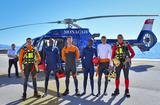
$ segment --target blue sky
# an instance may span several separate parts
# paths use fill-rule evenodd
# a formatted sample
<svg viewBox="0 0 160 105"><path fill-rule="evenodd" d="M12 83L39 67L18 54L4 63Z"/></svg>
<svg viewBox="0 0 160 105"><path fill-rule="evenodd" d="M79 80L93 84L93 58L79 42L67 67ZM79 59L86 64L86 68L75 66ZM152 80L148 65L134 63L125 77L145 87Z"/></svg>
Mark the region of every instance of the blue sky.
<svg viewBox="0 0 160 105"><path fill-rule="evenodd" d="M78 18L91 16L104 15L130 14L160 14L160 0L0 0L0 28L11 26L31 23L44 22L62 20L66 18ZM138 18L118 18L98 19L94 20L82 21L77 22L80 26L85 28L89 28L91 33L100 33L107 36L107 38L116 38L116 35L120 33L124 35L126 39L137 39L138 35L142 28L145 19L154 17L140 17ZM1 31L0 32L0 44L7 44L16 43L18 46L24 43L26 38L29 37L33 38L42 35L46 33L52 29L65 28L65 25L53 24L46 25L42 25L32 26ZM157 37L160 42L160 17L156 17L156 19L153 27L153 31Z"/></svg>

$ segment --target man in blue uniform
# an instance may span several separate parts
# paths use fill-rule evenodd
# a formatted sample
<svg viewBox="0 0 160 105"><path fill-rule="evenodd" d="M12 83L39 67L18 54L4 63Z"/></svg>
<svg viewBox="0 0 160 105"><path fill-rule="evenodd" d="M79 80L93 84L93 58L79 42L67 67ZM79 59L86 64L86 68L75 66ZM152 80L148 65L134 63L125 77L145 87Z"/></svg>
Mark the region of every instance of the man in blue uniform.
<svg viewBox="0 0 160 105"><path fill-rule="evenodd" d="M87 84L88 74L90 75L90 79L91 91L91 95L95 96L94 95L94 79L93 81L94 73L94 64L92 62L93 56L96 56L97 58L97 53L96 49L92 47L93 43L93 39L90 39L88 42L87 48L86 46L84 49L83 49L81 58L82 62L82 67L84 75L84 79L83 84L84 92L80 95L85 95L86 93L86 88Z"/></svg>
<svg viewBox="0 0 160 105"><path fill-rule="evenodd" d="M47 95L48 86L49 76L51 71L55 72L54 73L55 78L56 82L57 92L57 97L60 97L59 88L59 80L57 76L56 77L57 70L56 72L57 67L60 62L58 61L60 61L60 57L58 48L56 47L55 47L54 43L55 45L55 41L53 39L49 39L49 45L48 47L44 47L44 51L46 66L46 71L45 86L45 92L43 96L43 97Z"/></svg>

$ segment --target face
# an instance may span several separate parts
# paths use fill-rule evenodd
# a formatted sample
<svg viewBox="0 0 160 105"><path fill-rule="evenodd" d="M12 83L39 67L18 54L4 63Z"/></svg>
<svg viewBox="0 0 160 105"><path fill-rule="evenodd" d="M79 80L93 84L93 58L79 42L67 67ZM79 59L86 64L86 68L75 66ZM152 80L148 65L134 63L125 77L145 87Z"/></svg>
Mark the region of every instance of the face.
<svg viewBox="0 0 160 105"><path fill-rule="evenodd" d="M49 46L53 46L53 40L51 38L49 41Z"/></svg>
<svg viewBox="0 0 160 105"><path fill-rule="evenodd" d="M72 44L72 38L67 38L67 44Z"/></svg>
<svg viewBox="0 0 160 105"><path fill-rule="evenodd" d="M101 41L104 45L106 43L107 39L105 38L101 38Z"/></svg>
<svg viewBox="0 0 160 105"><path fill-rule="evenodd" d="M122 36L118 36L117 38L119 43L122 43L123 41L123 37Z"/></svg>
<svg viewBox="0 0 160 105"><path fill-rule="evenodd" d="M94 42L90 40L89 42L88 40L88 46L92 47L93 43Z"/></svg>
<svg viewBox="0 0 160 105"><path fill-rule="evenodd" d="M15 47L15 44L13 44L11 45L12 49L15 49L16 45Z"/></svg>
<svg viewBox="0 0 160 105"><path fill-rule="evenodd" d="M29 38L26 42L27 45L30 46L32 45L32 40L30 39Z"/></svg>

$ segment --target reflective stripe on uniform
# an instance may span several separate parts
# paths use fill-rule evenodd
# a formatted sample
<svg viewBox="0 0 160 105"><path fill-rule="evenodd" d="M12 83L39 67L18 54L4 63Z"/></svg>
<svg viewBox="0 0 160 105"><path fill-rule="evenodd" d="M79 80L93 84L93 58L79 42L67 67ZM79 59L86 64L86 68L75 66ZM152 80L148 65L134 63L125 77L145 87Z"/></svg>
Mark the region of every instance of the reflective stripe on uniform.
<svg viewBox="0 0 160 105"><path fill-rule="evenodd" d="M129 53L127 49L127 45L123 45L117 44L116 54L115 57L120 60L124 60L128 55L129 57Z"/></svg>
<svg viewBox="0 0 160 105"><path fill-rule="evenodd" d="M23 49L25 50L25 54L23 58L23 64L34 63L35 61L35 50L29 50Z"/></svg>

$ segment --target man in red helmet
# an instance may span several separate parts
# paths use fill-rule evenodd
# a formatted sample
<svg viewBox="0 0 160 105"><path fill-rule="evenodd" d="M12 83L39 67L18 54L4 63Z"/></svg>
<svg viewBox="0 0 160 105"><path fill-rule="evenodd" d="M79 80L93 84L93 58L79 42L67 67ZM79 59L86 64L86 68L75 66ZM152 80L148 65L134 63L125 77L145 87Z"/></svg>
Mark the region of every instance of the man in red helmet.
<svg viewBox="0 0 160 105"><path fill-rule="evenodd" d="M114 92L113 94L112 92L112 96L115 96L119 94L119 93L120 75L121 69L123 69L125 80L125 93L126 97L130 97L129 90L129 71L131 60L135 55L134 51L129 43L128 43L123 40L123 36L120 34L117 36L118 42L113 46L112 51L112 59L114 63L116 66L115 71L116 69L116 78L115 82L116 88Z"/></svg>

